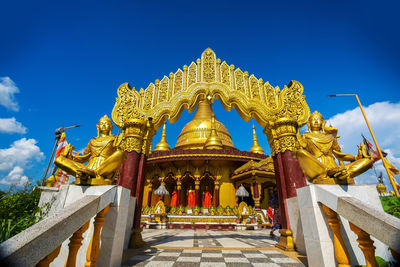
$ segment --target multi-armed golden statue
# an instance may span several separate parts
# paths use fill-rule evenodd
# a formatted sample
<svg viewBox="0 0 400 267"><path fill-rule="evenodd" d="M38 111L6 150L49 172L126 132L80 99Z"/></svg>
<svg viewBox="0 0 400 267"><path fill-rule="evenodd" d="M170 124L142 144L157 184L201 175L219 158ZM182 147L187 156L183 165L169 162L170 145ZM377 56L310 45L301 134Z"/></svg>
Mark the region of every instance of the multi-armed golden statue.
<svg viewBox="0 0 400 267"><path fill-rule="evenodd" d="M121 142L122 136L118 137L111 134L113 126L111 121L107 115L104 115L99 121L97 128L98 135L91 140L89 142L82 156L73 156L72 151L73 147L68 144L63 152L55 161L55 163L59 168L76 177L75 184L88 185L101 185L112 184L113 181L120 166L126 157L124 152L119 149L119 146ZM89 163L84 165L85 161Z"/></svg>
<svg viewBox="0 0 400 267"><path fill-rule="evenodd" d="M342 152L337 141L337 129L331 127L325 126L325 121L320 113L316 111L310 117L308 123L308 131L302 135L298 134L299 147L295 154L304 173L309 182L320 184L354 184L353 178L361 174L371 168L373 164L371 157L367 155L366 146L362 144L358 146L358 154L355 156ZM335 162L335 157L339 160L339 165ZM347 164L344 164L343 161L351 161Z"/></svg>

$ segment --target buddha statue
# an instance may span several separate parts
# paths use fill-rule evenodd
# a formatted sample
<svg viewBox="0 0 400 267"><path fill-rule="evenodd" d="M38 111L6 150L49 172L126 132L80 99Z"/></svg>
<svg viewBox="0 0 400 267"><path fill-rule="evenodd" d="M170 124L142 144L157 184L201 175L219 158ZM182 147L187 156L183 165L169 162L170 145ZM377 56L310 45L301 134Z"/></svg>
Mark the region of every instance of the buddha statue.
<svg viewBox="0 0 400 267"><path fill-rule="evenodd" d="M113 126L111 121L107 115L104 115L99 121L97 125L97 136L90 140L82 155L73 156L72 151L74 147L67 145L64 150L55 161L56 166L70 174L76 177L75 184L90 185L99 185L112 184L114 178L115 178L120 166L126 158L125 153L118 148L120 144L123 136L115 137L112 133ZM89 164L84 165L85 161Z"/></svg>
<svg viewBox="0 0 400 267"><path fill-rule="evenodd" d="M295 156L297 158L305 176L309 182L317 184L354 184L353 178L363 173L372 167L373 163L372 158L367 153L366 147L362 142L358 147L358 154L354 156L350 154L341 152L341 149L337 141L337 129L329 126L325 126L325 121L320 113L316 111L310 117L307 124L308 130L302 135L298 134L299 147L296 149ZM350 163L345 164L344 161L349 161ZM339 161L338 165L335 158Z"/></svg>

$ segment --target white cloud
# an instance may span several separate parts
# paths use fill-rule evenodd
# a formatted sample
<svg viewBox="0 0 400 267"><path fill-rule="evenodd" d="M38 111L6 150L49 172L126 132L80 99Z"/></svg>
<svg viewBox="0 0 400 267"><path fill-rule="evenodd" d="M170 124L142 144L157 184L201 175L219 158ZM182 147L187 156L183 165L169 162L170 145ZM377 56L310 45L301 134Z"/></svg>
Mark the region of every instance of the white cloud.
<svg viewBox="0 0 400 267"><path fill-rule="evenodd" d="M15 117L11 117L13 118L0 118L0 133L16 133L25 134L27 131L26 127L23 126L20 122L16 121Z"/></svg>
<svg viewBox="0 0 400 267"><path fill-rule="evenodd" d="M3 185L14 185L21 186L26 184L29 180L27 176L23 175L24 171L20 166L15 166L9 173L7 176L0 180L0 184Z"/></svg>
<svg viewBox="0 0 400 267"><path fill-rule="evenodd" d="M23 175L24 169L31 167L32 163L40 161L44 159L44 154L40 150L35 139L29 139L23 138L16 141L8 148L0 149L0 172L8 172L8 174L0 180L0 184L7 184L14 183L14 181L21 182L27 180L27 177Z"/></svg>
<svg viewBox="0 0 400 267"><path fill-rule="evenodd" d="M399 169L400 165L400 103L378 102L364 108L365 113L381 149L389 153L388 158L391 163ZM343 151L355 155L357 152L357 147L362 141L361 132L375 146L359 107L336 115L329 119L327 125L332 124L333 127L338 128L339 142ZM377 179L373 170L371 170L355 179L357 184L377 184ZM382 170L385 184L388 190L392 190L385 171L380 161L374 165L378 174ZM400 177L396 177L397 181L400 182Z"/></svg>
<svg viewBox="0 0 400 267"><path fill-rule="evenodd" d="M0 77L0 104L10 110L14 111L18 111L19 109L18 104L15 100L14 98L14 94L19 93L19 89L18 88L12 80L8 77Z"/></svg>

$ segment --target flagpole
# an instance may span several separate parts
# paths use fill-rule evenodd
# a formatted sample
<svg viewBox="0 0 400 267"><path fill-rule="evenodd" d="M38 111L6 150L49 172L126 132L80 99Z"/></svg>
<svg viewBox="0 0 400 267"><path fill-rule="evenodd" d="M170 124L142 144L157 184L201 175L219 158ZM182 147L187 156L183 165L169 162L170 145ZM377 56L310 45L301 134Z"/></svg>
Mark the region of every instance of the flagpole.
<svg viewBox="0 0 400 267"><path fill-rule="evenodd" d="M336 94L334 95L329 95L329 97L344 96L355 96L364 118L372 137L381 159L385 169L388 175L389 179L390 182L394 190L396 196L399 197L400 197L396 184L392 178L390 174L390 171L385 161L380 148L372 130L365 113L362 107L361 103L357 94Z"/></svg>

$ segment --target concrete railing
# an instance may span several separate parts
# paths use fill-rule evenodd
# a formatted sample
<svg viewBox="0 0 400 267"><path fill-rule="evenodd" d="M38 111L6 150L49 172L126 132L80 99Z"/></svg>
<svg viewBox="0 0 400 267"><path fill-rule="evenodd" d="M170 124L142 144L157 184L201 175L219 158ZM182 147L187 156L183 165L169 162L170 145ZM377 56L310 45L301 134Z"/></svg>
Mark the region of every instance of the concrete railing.
<svg viewBox="0 0 400 267"><path fill-rule="evenodd" d="M48 217L8 240L0 244L0 266L58 266L62 265L69 266L120 266L122 257L128 209L130 199L128 190L124 188L115 186L98 186L94 187L64 186L58 193L54 205L59 209L51 209Z"/></svg>
<svg viewBox="0 0 400 267"><path fill-rule="evenodd" d="M310 185L297 190L297 197L287 200L288 205L290 224L299 250L307 255L309 266L351 266L358 265L377 266L375 256L379 256L388 261L392 260L395 255L400 253L400 220L384 212L375 186L363 185L340 186L336 185Z"/></svg>

